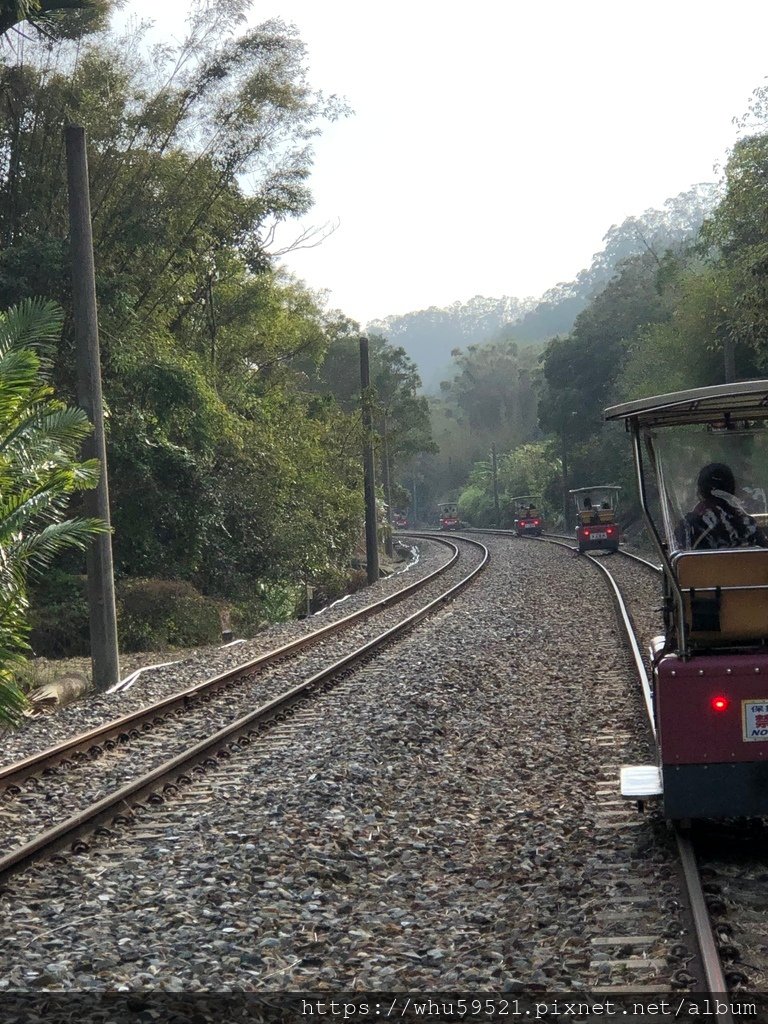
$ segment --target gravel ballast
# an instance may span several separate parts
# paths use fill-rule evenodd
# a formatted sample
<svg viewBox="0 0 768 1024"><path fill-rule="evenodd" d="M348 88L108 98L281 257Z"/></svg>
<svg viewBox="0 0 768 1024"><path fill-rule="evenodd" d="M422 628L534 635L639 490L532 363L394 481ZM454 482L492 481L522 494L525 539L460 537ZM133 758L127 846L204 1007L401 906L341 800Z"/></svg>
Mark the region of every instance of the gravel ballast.
<svg viewBox="0 0 768 1024"><path fill-rule="evenodd" d="M398 572L341 600L312 616L275 625L261 631L252 639L233 645L197 648L191 651L159 652L127 656L124 678L137 667L170 662L174 664L144 671L128 690L108 694L88 694L82 699L51 714L25 719L19 729L5 734L0 752L0 767L37 753L67 739L211 678L354 612L397 591L432 572L449 561L452 552L442 544L424 539Z"/></svg>
<svg viewBox="0 0 768 1024"><path fill-rule="evenodd" d="M12 879L1 898L7 970L0 986L188 990L239 988L270 990L510 989L532 983L563 991L579 990L593 981L588 908L605 903L605 832L595 827L594 802L603 771L593 736L602 730L627 734L626 758L648 759L647 743L637 723L642 711L606 588L585 562L547 544L488 537L492 564L453 604L325 696L316 723L295 728L260 754L251 746L156 811L146 811L135 828L95 843L89 855ZM654 845L654 825L637 831L636 851Z"/></svg>

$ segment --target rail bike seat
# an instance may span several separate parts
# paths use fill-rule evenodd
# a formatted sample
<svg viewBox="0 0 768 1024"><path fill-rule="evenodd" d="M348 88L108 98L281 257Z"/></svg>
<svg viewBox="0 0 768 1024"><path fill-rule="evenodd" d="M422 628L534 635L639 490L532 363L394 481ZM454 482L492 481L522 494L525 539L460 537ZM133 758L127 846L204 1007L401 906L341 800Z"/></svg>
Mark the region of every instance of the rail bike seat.
<svg viewBox="0 0 768 1024"><path fill-rule="evenodd" d="M672 564L677 580L683 594L686 622L690 637L699 646L754 642L768 639L768 549L756 547L699 551L684 551L672 556Z"/></svg>

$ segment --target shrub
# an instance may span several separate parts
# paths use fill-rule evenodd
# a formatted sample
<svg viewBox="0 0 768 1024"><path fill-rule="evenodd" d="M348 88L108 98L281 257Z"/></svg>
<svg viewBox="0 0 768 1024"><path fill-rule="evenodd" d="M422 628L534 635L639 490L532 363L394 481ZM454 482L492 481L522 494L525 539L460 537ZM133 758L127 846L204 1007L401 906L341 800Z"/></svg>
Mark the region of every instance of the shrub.
<svg viewBox="0 0 768 1024"><path fill-rule="evenodd" d="M137 651L170 646L179 647L217 643L221 637L221 606L219 602L203 596L189 582L151 579L122 580L116 587L120 648L126 651Z"/></svg>
<svg viewBox="0 0 768 1024"><path fill-rule="evenodd" d="M33 587L29 615L31 648L37 656L58 658L88 655L90 651L89 618L85 576L71 574L54 567L38 580Z"/></svg>

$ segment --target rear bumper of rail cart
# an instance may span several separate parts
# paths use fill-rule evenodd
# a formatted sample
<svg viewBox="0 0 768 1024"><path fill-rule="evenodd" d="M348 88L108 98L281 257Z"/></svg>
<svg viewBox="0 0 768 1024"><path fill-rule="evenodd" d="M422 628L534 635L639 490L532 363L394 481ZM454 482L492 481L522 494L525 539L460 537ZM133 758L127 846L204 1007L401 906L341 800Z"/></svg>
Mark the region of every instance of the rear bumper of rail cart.
<svg viewBox="0 0 768 1024"><path fill-rule="evenodd" d="M706 654L683 660L672 653L662 657L656 665L655 702L661 761L661 780L665 816L673 819L694 818L753 817L768 814L768 654Z"/></svg>
<svg viewBox="0 0 768 1024"><path fill-rule="evenodd" d="M620 534L617 526L611 525L598 525L587 527L577 527L576 532L576 540L580 550L598 550L617 551L619 547Z"/></svg>

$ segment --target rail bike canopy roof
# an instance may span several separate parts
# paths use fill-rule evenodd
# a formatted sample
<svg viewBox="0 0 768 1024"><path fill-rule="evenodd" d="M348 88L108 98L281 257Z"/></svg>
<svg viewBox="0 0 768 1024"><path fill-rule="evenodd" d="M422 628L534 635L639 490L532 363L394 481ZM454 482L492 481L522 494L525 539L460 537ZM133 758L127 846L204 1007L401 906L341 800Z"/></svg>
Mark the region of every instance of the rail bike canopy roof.
<svg viewBox="0 0 768 1024"><path fill-rule="evenodd" d="M596 486L582 487L569 490L569 493L575 495L595 491L619 491L622 487L619 485L594 485Z"/></svg>
<svg viewBox="0 0 768 1024"><path fill-rule="evenodd" d="M606 408L603 419L633 421L641 427L670 426L715 422L723 420L727 428L729 420L744 421L768 418L768 380L752 380L687 390L638 400Z"/></svg>

